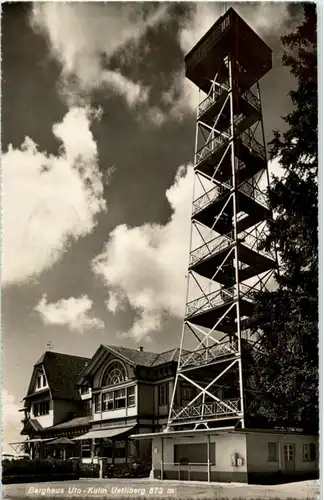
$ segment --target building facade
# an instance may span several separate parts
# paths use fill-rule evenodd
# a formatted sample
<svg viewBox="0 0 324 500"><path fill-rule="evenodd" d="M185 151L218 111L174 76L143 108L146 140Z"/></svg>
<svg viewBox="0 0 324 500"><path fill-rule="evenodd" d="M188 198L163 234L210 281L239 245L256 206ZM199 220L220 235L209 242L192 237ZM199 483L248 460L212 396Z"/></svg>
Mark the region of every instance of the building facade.
<svg viewBox="0 0 324 500"><path fill-rule="evenodd" d="M295 431L240 429L233 427L207 429L202 425L195 430L167 431L167 423L174 386L179 353L177 348L159 354L109 345L101 345L91 359L47 351L35 364L22 410L24 414L22 433L26 440L11 445L18 452L27 452L31 458L81 458L83 463L98 463L101 457L109 464L126 467L135 459L141 459L155 479L165 479L255 482L277 482L283 479L309 478L318 476L318 437ZM190 386L185 382L177 387L175 398L178 405L185 405L195 397Z"/></svg>
<svg viewBox="0 0 324 500"><path fill-rule="evenodd" d="M159 432L166 424L171 401L178 358L178 348L161 353L146 352L141 347L137 350L122 347L101 345L91 359L46 351L34 366L31 378L21 411L24 413L22 435L27 436L26 441L11 444L17 452L26 451L32 458L41 457L66 458L81 457L84 463L96 463L100 457L106 458L108 463L117 464L128 464L133 458L141 458L147 467L151 465L151 440L135 440L129 437L132 434L141 434ZM179 401L185 402L191 395L184 384L178 395Z"/></svg>
<svg viewBox="0 0 324 500"><path fill-rule="evenodd" d="M293 431L224 428L211 431L207 429L195 431L164 432L151 436L152 442L152 477L158 479L212 481L222 482L263 483L276 483L285 481L317 478L319 454L318 449L318 438L314 435L306 435L301 432Z"/></svg>

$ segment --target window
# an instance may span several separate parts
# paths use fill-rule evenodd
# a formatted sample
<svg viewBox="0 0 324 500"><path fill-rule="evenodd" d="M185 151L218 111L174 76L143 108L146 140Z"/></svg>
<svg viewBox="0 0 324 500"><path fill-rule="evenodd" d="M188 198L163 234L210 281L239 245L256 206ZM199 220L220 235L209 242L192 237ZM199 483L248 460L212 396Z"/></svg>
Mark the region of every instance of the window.
<svg viewBox="0 0 324 500"><path fill-rule="evenodd" d="M277 461L278 459L278 450L277 452L278 447L276 442L269 442L268 445L268 461Z"/></svg>
<svg viewBox="0 0 324 500"><path fill-rule="evenodd" d="M34 412L33 410L34 416L40 416L49 414L49 401L45 402L43 402L34 404Z"/></svg>
<svg viewBox="0 0 324 500"><path fill-rule="evenodd" d="M293 462L295 458L294 447L294 445L292 444L285 444L284 447L284 454L285 462Z"/></svg>
<svg viewBox="0 0 324 500"><path fill-rule="evenodd" d="M135 406L135 386L132 386L127 388L127 407L131 407Z"/></svg>
<svg viewBox="0 0 324 500"><path fill-rule="evenodd" d="M102 394L102 411L109 411L114 409L114 394L111 390L111 392L107 392Z"/></svg>
<svg viewBox="0 0 324 500"><path fill-rule="evenodd" d="M101 410L100 398L100 394L95 394L94 397L94 403L95 413L99 413Z"/></svg>
<svg viewBox="0 0 324 500"><path fill-rule="evenodd" d="M90 399L85 401L85 407L86 413L87 415L91 415L92 413L92 400Z"/></svg>
<svg viewBox="0 0 324 500"><path fill-rule="evenodd" d="M102 393L101 398L102 411L109 411L119 409L126 408L126 400L127 402L127 407L135 406L135 386L131 386L131 387L119 389L112 391ZM100 396L95 394L95 412L100 412Z"/></svg>
<svg viewBox="0 0 324 500"><path fill-rule="evenodd" d="M115 391L115 407L116 409L121 408L125 408L126 406L126 390L124 389L120 389Z"/></svg>
<svg viewBox="0 0 324 500"><path fill-rule="evenodd" d="M161 384L163 385L159 385L159 405L162 406L167 405L168 403L168 385L166 384Z"/></svg>
<svg viewBox="0 0 324 500"><path fill-rule="evenodd" d="M182 386L181 390L182 400L185 401L189 402L193 399L194 395L193 387L186 386Z"/></svg>
<svg viewBox="0 0 324 500"><path fill-rule="evenodd" d="M41 371L38 371L37 375L36 376L36 389L40 389L47 386L45 374Z"/></svg>
<svg viewBox="0 0 324 500"><path fill-rule="evenodd" d="M125 370L122 364L118 362L114 362L109 364L105 373L104 374L102 381L102 386L109 386L116 385L127 380L127 378Z"/></svg>
<svg viewBox="0 0 324 500"><path fill-rule="evenodd" d="M90 393L89 392L89 387L85 386L81 386L80 392L82 396L83 395Z"/></svg>
<svg viewBox="0 0 324 500"><path fill-rule="evenodd" d="M174 444L174 463L178 463L187 464L189 463L194 464L207 464L208 460L208 450L207 443L190 443L186 444ZM210 442L210 455L209 459L211 464L215 464L215 444Z"/></svg>
<svg viewBox="0 0 324 500"><path fill-rule="evenodd" d="M84 458L90 458L91 456L91 444L92 446L91 440L82 440L81 443L81 457Z"/></svg>
<svg viewBox="0 0 324 500"><path fill-rule="evenodd" d="M316 452L315 443L306 443L308 444L303 444L303 461L315 461L316 459Z"/></svg>

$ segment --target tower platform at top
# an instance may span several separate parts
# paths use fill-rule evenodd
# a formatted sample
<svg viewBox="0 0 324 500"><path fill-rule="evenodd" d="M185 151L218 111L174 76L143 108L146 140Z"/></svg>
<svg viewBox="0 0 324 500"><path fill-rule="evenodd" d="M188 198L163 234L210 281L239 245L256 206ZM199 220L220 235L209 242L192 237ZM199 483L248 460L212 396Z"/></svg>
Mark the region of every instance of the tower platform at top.
<svg viewBox="0 0 324 500"><path fill-rule="evenodd" d="M239 87L249 89L269 71L272 67L272 51L267 45L239 15L231 8L222 16L216 22L185 57L186 76L202 90L207 93L209 93L211 82L214 78L216 73L218 73L218 82L225 81L228 77L228 71L225 66L224 59L227 55L231 54L236 63L236 73L235 78Z"/></svg>

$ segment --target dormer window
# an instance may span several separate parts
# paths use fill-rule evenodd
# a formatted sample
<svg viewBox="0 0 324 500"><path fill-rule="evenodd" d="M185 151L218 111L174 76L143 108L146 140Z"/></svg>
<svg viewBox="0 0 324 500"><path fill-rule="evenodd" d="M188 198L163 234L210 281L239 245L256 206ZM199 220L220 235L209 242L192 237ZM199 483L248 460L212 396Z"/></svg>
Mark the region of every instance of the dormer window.
<svg viewBox="0 0 324 500"><path fill-rule="evenodd" d="M119 362L113 362L108 365L108 366L104 374L102 381L102 386L111 386L119 384L127 380L126 370L125 369L123 365Z"/></svg>
<svg viewBox="0 0 324 500"><path fill-rule="evenodd" d="M43 372L39 371L36 376L36 388L37 390L47 386L45 374Z"/></svg>

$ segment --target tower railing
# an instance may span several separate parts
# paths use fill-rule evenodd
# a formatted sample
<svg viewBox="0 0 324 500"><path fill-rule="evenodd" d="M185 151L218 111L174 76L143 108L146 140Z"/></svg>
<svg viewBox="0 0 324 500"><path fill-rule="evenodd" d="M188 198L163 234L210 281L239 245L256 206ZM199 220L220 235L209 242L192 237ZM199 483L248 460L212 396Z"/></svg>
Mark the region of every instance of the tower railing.
<svg viewBox="0 0 324 500"><path fill-rule="evenodd" d="M210 347L204 347L193 352L182 355L179 361L179 368L183 368L187 367L197 366L199 367L205 364L209 364L214 361L219 359L220 357L233 355L237 354L237 350L229 340L225 340L227 341L220 342Z"/></svg>
<svg viewBox="0 0 324 500"><path fill-rule="evenodd" d="M235 292L235 286L224 288L220 288L220 289L207 294L204 294L193 300L187 303L186 310L186 318L196 314L201 313L206 311L223 305L237 300ZM251 286L241 282L240 287L240 298L249 301L253 304L255 289Z"/></svg>
<svg viewBox="0 0 324 500"><path fill-rule="evenodd" d="M213 90L211 94L207 96L204 100L199 103L198 108L198 119L210 108L229 93L230 90L228 81L225 84L219 85ZM244 90L239 89L238 92L239 98L244 100L258 112L260 112L261 108L260 100L258 98L251 90Z"/></svg>
<svg viewBox="0 0 324 500"><path fill-rule="evenodd" d="M245 91L241 94L241 98L246 101L259 112L261 111L261 104L259 98L250 90L243 90Z"/></svg>
<svg viewBox="0 0 324 500"><path fill-rule="evenodd" d="M230 232L225 235L220 235L210 240L207 240L201 245L190 252L190 260L189 267L195 265L201 261L212 256L234 244L234 241ZM260 247L262 239L257 237L252 231L244 231L240 233L239 239L239 243L245 246L251 250L255 250L261 255L268 258L274 259L273 251L267 251ZM244 269L244 263L240 262L240 269Z"/></svg>
<svg viewBox="0 0 324 500"><path fill-rule="evenodd" d="M231 138L231 131L229 127L227 130L223 132L218 136L212 138L207 142L197 151L196 160L196 167L198 167L201 162L206 159L213 154L230 142ZM250 151L261 158L265 160L266 156L264 148L256 139L245 132L241 132L237 139L241 139L243 145L247 147Z"/></svg>
<svg viewBox="0 0 324 500"><path fill-rule="evenodd" d="M233 243L233 239L231 239L231 232L226 235L221 235L207 241L202 245L190 252L190 266L191 266L202 260L206 257L214 254L228 247Z"/></svg>
<svg viewBox="0 0 324 500"><path fill-rule="evenodd" d="M234 291L232 287L227 289L221 289L199 297L187 303L186 310L186 317L189 317L194 314L201 313L205 311L224 304L224 303L234 301Z"/></svg>
<svg viewBox="0 0 324 500"><path fill-rule="evenodd" d="M224 184L217 185L193 201L193 214L191 215L194 215L201 210L207 206L212 202L220 197L226 193L228 193L231 188L231 186L227 184L223 183Z"/></svg>
<svg viewBox="0 0 324 500"><path fill-rule="evenodd" d="M230 138L231 131L229 127L226 131L222 132L222 134L217 137L212 138L207 142L198 150L197 155L197 159L196 166L198 166L201 162L214 153L229 142L231 137Z"/></svg>
<svg viewBox="0 0 324 500"><path fill-rule="evenodd" d="M230 419L244 428L246 424L246 402L244 362L249 359L244 342L253 337L248 320L253 315L255 299L260 291L267 289L276 264L275 256L262 247L267 231L267 221L271 215L266 194L262 191L264 182L268 183L266 146L259 86L258 82L271 68L271 50L232 8L219 19L186 57L186 76L205 94L197 110L194 176L195 181L191 220L191 233L187 279L187 294L177 373L168 419L168 428L187 425L194 432L203 421L207 428L215 428L220 421ZM177 390L184 380L194 388L194 397L177 409Z"/></svg>
<svg viewBox="0 0 324 500"><path fill-rule="evenodd" d="M234 399L229 399L207 403L202 403L197 405L193 405L186 407L182 407L176 408L172 410L172 416L174 420L193 419L198 417L202 418L210 416L214 416L215 417L223 415L241 414L239 406L241 401L237 398L232 398Z"/></svg>
<svg viewBox="0 0 324 500"><path fill-rule="evenodd" d="M264 146L261 144L253 137L246 132L243 132L240 136L241 139L243 144L254 152L263 159L266 159L266 154Z"/></svg>
<svg viewBox="0 0 324 500"><path fill-rule="evenodd" d="M229 88L228 82L224 83L224 84L216 86L212 93L205 98L198 106L198 118L199 118L212 106L222 97L223 97L228 93L230 89Z"/></svg>
<svg viewBox="0 0 324 500"><path fill-rule="evenodd" d="M254 201L258 202L260 204L265 208L269 208L268 207L267 195L258 188L248 181L246 181L239 187L239 191L243 193Z"/></svg>

